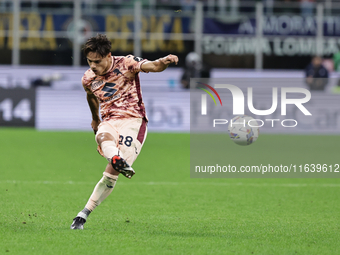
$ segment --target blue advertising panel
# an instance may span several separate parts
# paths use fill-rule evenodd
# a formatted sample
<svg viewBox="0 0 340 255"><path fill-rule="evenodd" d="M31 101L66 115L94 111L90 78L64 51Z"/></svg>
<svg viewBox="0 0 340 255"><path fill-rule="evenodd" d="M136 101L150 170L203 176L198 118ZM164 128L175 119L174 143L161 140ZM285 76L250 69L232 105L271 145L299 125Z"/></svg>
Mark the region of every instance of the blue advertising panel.
<svg viewBox="0 0 340 255"><path fill-rule="evenodd" d="M317 30L317 26L316 17L308 16L295 16L282 15L278 16L267 16L263 17L263 35L296 36L316 36ZM209 34L222 34L245 35L255 35L256 31L256 22L255 18L251 18L236 22L226 22L213 18L204 18L204 33ZM340 17L326 17L323 24L324 36L340 36Z"/></svg>

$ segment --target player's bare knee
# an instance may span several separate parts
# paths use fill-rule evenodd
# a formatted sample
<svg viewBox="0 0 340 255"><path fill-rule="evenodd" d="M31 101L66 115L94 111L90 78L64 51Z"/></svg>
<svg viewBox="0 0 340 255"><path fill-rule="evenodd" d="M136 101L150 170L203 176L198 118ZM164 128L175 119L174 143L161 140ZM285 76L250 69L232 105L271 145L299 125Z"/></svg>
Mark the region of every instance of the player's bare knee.
<svg viewBox="0 0 340 255"><path fill-rule="evenodd" d="M115 140L113 136L109 133L105 132L101 133L97 133L96 136L96 141L99 146L101 146L102 142L107 141L113 141Z"/></svg>

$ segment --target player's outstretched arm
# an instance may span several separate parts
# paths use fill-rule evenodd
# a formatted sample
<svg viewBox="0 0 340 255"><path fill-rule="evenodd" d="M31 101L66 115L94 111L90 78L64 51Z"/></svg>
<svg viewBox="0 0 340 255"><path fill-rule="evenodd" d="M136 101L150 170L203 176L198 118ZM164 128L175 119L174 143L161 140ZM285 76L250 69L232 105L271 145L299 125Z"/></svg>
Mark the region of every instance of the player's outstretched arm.
<svg viewBox="0 0 340 255"><path fill-rule="evenodd" d="M98 127L101 121L99 115L99 102L95 95L85 87L84 86L86 93L87 91L87 101L92 114L92 119L91 126L95 134L98 130Z"/></svg>
<svg viewBox="0 0 340 255"><path fill-rule="evenodd" d="M156 60L154 61L148 61L142 64L141 69L146 72L161 72L165 70L171 63L175 63L177 66L178 61L178 57L175 55L173 55L171 54L167 56Z"/></svg>

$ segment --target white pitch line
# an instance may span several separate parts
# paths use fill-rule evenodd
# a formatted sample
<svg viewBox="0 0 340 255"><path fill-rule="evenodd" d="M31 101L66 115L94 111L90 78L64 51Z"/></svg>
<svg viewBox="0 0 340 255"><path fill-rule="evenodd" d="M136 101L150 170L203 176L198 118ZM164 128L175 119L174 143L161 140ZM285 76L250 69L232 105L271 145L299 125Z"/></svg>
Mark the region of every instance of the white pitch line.
<svg viewBox="0 0 340 255"><path fill-rule="evenodd" d="M264 187L268 186L269 187L305 187L309 186L318 187L340 187L340 183L257 183L239 182L235 183L221 182L117 182L121 185L157 185L161 186L162 185L166 186L181 185L205 186L245 186ZM0 184L30 184L34 185L34 184L57 185L96 185L96 182L90 182L68 181L63 182L61 181L32 181L10 180L1 180Z"/></svg>

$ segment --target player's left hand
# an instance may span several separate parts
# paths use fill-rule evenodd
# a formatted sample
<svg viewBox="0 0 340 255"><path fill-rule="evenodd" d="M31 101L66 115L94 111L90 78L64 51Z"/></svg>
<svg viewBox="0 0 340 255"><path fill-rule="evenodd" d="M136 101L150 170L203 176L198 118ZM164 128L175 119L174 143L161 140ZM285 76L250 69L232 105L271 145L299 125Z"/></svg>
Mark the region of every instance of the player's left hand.
<svg viewBox="0 0 340 255"><path fill-rule="evenodd" d="M179 60L177 56L175 55L170 54L167 56L162 58L161 60L163 64L168 65L172 63L175 63L177 65Z"/></svg>

